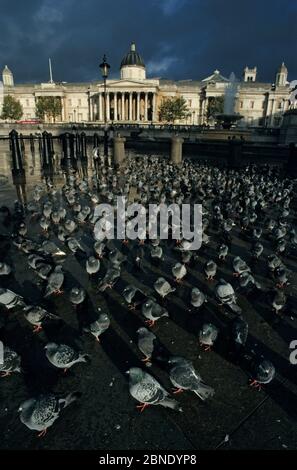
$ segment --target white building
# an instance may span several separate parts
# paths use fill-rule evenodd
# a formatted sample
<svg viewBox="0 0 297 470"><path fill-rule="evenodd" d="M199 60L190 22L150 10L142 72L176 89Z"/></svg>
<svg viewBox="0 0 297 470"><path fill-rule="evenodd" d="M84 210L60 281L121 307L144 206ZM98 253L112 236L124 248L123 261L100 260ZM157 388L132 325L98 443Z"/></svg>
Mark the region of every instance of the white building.
<svg viewBox="0 0 297 470"><path fill-rule="evenodd" d="M199 125L208 123L208 106L210 101L225 94L225 90L229 83L229 78L223 77L217 69L208 77L201 80L188 80L174 81L146 77L146 69L144 61L132 42L130 50L124 57L120 66L120 79L107 80L106 97L107 112L106 117L108 122L137 123L159 123L159 117L158 109L162 99L167 97L182 96L186 101L190 111L190 116L183 123ZM12 72L5 66L3 76L4 95L11 95L20 101L23 107L23 119L28 120L36 118L36 103L39 97L50 96L60 97L62 106L62 114L56 120L63 122L104 122L104 86L103 81L88 83L67 83L15 84ZM288 72L284 62L277 70L274 83L263 83L257 81L257 68L244 67L242 80L238 84L235 105L235 111L243 116L239 126L259 126L278 127L281 123L283 114L290 106L290 99L292 91L288 82Z"/></svg>

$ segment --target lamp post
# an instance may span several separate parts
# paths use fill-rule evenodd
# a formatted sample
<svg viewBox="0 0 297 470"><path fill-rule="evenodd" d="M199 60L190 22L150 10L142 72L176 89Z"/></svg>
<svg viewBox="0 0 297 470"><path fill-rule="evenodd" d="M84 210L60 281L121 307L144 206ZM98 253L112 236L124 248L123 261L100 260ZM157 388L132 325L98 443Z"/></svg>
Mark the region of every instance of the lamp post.
<svg viewBox="0 0 297 470"><path fill-rule="evenodd" d="M100 67L104 83L104 125L105 123L104 130L104 156L107 157L108 155L108 139L107 118L107 109L106 88L106 82L108 75L110 67L111 66L107 63L106 56L105 54L103 57L103 61L100 65Z"/></svg>

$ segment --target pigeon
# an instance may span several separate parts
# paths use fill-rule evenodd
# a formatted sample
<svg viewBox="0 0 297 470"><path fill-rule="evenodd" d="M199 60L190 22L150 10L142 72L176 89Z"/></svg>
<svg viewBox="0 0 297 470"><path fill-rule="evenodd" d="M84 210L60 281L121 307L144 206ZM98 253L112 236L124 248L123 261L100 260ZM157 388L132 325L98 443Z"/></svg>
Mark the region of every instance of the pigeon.
<svg viewBox="0 0 297 470"><path fill-rule="evenodd" d="M234 271L233 275L236 277L238 277L244 272L249 272L250 270L249 266L248 266L244 260L243 260L238 256L234 258L233 263L233 267Z"/></svg>
<svg viewBox="0 0 297 470"><path fill-rule="evenodd" d="M191 305L196 309L200 308L207 300L205 294L198 289L199 288L194 287L191 291ZM189 309L190 311L192 310L190 309Z"/></svg>
<svg viewBox="0 0 297 470"><path fill-rule="evenodd" d="M46 434L47 430L57 419L61 411L75 401L80 397L80 393L76 392L72 392L64 396L60 396L53 394L40 395L36 398L31 398L22 403L19 408L20 418L21 422L27 426L31 430L39 431L38 437L42 437Z"/></svg>
<svg viewBox="0 0 297 470"><path fill-rule="evenodd" d="M50 223L49 219L48 219L44 217L41 218L39 223L41 228L42 228L44 232L47 232L50 225Z"/></svg>
<svg viewBox="0 0 297 470"><path fill-rule="evenodd" d="M231 284L227 282L223 279L220 279L219 284L216 286L215 291L216 298L220 301L220 305L227 305L236 313L240 313L241 309L236 304L236 298L234 290Z"/></svg>
<svg viewBox="0 0 297 470"><path fill-rule="evenodd" d="M98 258L103 258L104 252L104 251L106 247L105 243L104 243L100 241L96 241L94 244L94 250Z"/></svg>
<svg viewBox="0 0 297 470"><path fill-rule="evenodd" d="M141 360L144 362L149 362L152 356L152 354L154 350L154 343L157 339L155 335L146 328L142 327L137 330L138 338L138 340L137 345L139 349L144 355L145 357Z"/></svg>
<svg viewBox="0 0 297 470"><path fill-rule="evenodd" d="M221 244L219 248L219 252L218 256L221 261L225 261L226 258L229 250L228 246L224 244Z"/></svg>
<svg viewBox="0 0 297 470"><path fill-rule="evenodd" d="M5 276L10 274L12 270L10 266L7 264L3 262L0 262L0 276L4 276L5 274Z"/></svg>
<svg viewBox="0 0 297 470"><path fill-rule="evenodd" d="M75 253L78 251L82 252L84 253L85 251L81 244L80 243L77 239L73 237L69 237L67 240L67 245L71 252Z"/></svg>
<svg viewBox="0 0 297 470"><path fill-rule="evenodd" d="M28 256L28 262L29 266L33 269L37 269L37 267L40 263L44 263L45 261L44 257L34 254L32 254Z"/></svg>
<svg viewBox="0 0 297 470"><path fill-rule="evenodd" d="M170 397L168 393L156 379L152 376L146 372L141 369L136 367L131 367L127 372L129 375L129 390L132 397L141 404L136 407L142 412L146 408L151 405L161 405L161 406L181 411L178 402Z"/></svg>
<svg viewBox="0 0 297 470"><path fill-rule="evenodd" d="M71 219L67 219L64 224L64 226L67 232L71 234L72 233L74 232L77 227L76 223L72 220Z"/></svg>
<svg viewBox="0 0 297 470"><path fill-rule="evenodd" d="M3 361L0 361L0 375L1 377L5 377L10 375L14 372L21 372L21 357L13 350L7 346L3 346Z"/></svg>
<svg viewBox="0 0 297 470"><path fill-rule="evenodd" d="M288 270L284 268L280 267L275 269L274 275L276 279L277 283L276 282L276 287L281 288L283 288L289 285L288 274Z"/></svg>
<svg viewBox="0 0 297 470"><path fill-rule="evenodd" d="M231 330L231 338L233 346L235 351L233 351L239 355L244 351L248 335L248 323L241 317L237 317L232 321Z"/></svg>
<svg viewBox="0 0 297 470"><path fill-rule="evenodd" d="M263 358L258 358L252 362L251 367L251 375L252 377L250 381L250 386L255 388L261 390L262 386L270 383L274 378L276 373L274 365L268 360Z"/></svg>
<svg viewBox="0 0 297 470"><path fill-rule="evenodd" d="M62 271L62 267L58 264L48 278L48 282L45 290L45 294L44 297L47 297L53 294L61 294L64 292L61 289L64 282L64 275Z"/></svg>
<svg viewBox="0 0 297 470"><path fill-rule="evenodd" d="M89 275L90 276L91 276L97 273L100 269L100 263L99 259L95 258L94 256L91 256L87 259L86 264L86 270Z"/></svg>
<svg viewBox="0 0 297 470"><path fill-rule="evenodd" d="M189 390L194 392L203 401L214 395L214 389L203 382L200 376L195 369L192 362L182 357L171 357L168 361L171 367L169 373L169 377L174 387L176 387L173 393L177 394L185 390Z"/></svg>
<svg viewBox="0 0 297 470"><path fill-rule="evenodd" d="M251 251L253 258L258 259L261 255L264 249L263 245L259 242L255 242L257 243L254 243L251 249Z"/></svg>
<svg viewBox="0 0 297 470"><path fill-rule="evenodd" d="M8 289L2 288L0 286L0 305L4 306L5 308L9 310L17 306L22 307L26 304L24 302L22 297L12 291Z"/></svg>
<svg viewBox="0 0 297 470"><path fill-rule="evenodd" d="M24 307L23 310L25 312L24 315L28 322L32 324L34 327L33 332L36 333L40 332L42 329L42 323L46 320L60 320L60 317L51 313L39 306L27 305L29 306Z"/></svg>
<svg viewBox="0 0 297 470"><path fill-rule="evenodd" d="M281 290L277 290L272 300L272 308L276 314L280 314L286 304L287 298L283 291Z"/></svg>
<svg viewBox="0 0 297 470"><path fill-rule="evenodd" d="M110 324L110 320L107 314L102 312L99 316L98 319L87 326L83 328L84 332L88 332L92 334L96 339L97 342L101 342L100 341L99 337L109 328ZM102 309L98 308L99 312Z"/></svg>
<svg viewBox="0 0 297 470"><path fill-rule="evenodd" d="M162 277L160 277L155 281L154 286L155 291L162 297L160 298L164 298L169 294L175 291L176 289L170 285L168 281L166 281L166 279Z"/></svg>
<svg viewBox="0 0 297 470"><path fill-rule="evenodd" d="M74 305L78 305L82 303L85 299L86 297L86 293L84 289L82 288L77 287L73 287L70 292L69 296L70 302Z"/></svg>
<svg viewBox="0 0 297 470"><path fill-rule="evenodd" d="M77 351L71 347L65 344L58 344L51 342L44 347L46 356L50 363L56 367L63 370L65 372L71 367L75 364L81 362L86 362L89 360L89 356L87 354L83 354Z"/></svg>
<svg viewBox="0 0 297 470"><path fill-rule="evenodd" d="M208 261L207 261L204 267L204 271L207 279L209 281L213 281L217 271L217 265L214 261L210 260Z"/></svg>
<svg viewBox="0 0 297 470"><path fill-rule="evenodd" d="M47 264L43 263L41 263L36 267L35 271L36 273L41 279L46 280L48 279L50 273L51 273L53 269L52 265Z"/></svg>
<svg viewBox="0 0 297 470"><path fill-rule="evenodd" d="M127 286L126 286L122 293L122 294L130 309L135 310L138 305L143 303L143 302L146 298L146 296L140 289L133 285L129 285Z"/></svg>
<svg viewBox="0 0 297 470"><path fill-rule="evenodd" d="M111 251L108 258L112 266L117 268L118 267L125 261L126 261L127 257L124 255L118 250L113 250L115 251Z"/></svg>
<svg viewBox="0 0 297 470"><path fill-rule="evenodd" d="M216 340L218 335L218 330L216 326L211 323L204 323L199 333L199 341L200 345L204 348L205 351L210 351Z"/></svg>
<svg viewBox="0 0 297 470"><path fill-rule="evenodd" d="M152 327L159 318L165 317L169 317L168 311L163 307L158 304L154 299L150 298L143 303L141 313L142 311L142 314L146 319L145 323L149 325L148 326Z"/></svg>
<svg viewBox="0 0 297 470"><path fill-rule="evenodd" d="M178 283L182 282L182 279L186 276L187 272L187 270L184 264L178 263L177 263L173 266L172 271L172 273L174 277L176 282Z"/></svg>
<svg viewBox="0 0 297 470"><path fill-rule="evenodd" d="M62 257L66 256L66 253L59 248L54 242L50 241L44 241L42 244L41 248L38 251L45 254L46 255L51 255L54 257Z"/></svg>
<svg viewBox="0 0 297 470"><path fill-rule="evenodd" d="M121 273L120 267L109 267L104 277L100 283L99 284L99 290L100 292L104 292L107 288L112 288L118 279L120 277Z"/></svg>

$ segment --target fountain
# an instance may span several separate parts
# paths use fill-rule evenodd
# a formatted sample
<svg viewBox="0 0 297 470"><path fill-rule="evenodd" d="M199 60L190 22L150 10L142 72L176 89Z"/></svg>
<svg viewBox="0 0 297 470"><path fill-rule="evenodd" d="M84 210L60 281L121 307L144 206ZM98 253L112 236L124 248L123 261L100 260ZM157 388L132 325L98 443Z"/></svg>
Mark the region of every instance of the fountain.
<svg viewBox="0 0 297 470"><path fill-rule="evenodd" d="M234 112L236 95L238 87L235 75L232 71L229 79L229 83L226 88L224 100L224 112L215 116L218 122L218 123L222 125L223 129L229 129L238 121L244 117L239 114Z"/></svg>

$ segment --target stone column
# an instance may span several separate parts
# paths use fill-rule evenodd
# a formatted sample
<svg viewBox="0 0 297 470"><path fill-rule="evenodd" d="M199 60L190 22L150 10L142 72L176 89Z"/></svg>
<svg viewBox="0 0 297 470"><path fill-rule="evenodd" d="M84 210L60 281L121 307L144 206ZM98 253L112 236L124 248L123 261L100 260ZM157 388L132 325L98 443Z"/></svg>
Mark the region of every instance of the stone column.
<svg viewBox="0 0 297 470"><path fill-rule="evenodd" d="M102 96L101 92L99 92L98 99L98 106L99 112L98 119L99 121L103 121L102 103Z"/></svg>
<svg viewBox="0 0 297 470"><path fill-rule="evenodd" d="M107 121L110 121L110 96L109 92L106 92L106 117Z"/></svg>
<svg viewBox="0 0 297 470"><path fill-rule="evenodd" d="M146 91L145 96L144 111L144 119L146 123L148 119L148 94Z"/></svg>
<svg viewBox="0 0 297 470"><path fill-rule="evenodd" d="M129 93L129 121L132 121L132 93Z"/></svg>
<svg viewBox="0 0 297 470"><path fill-rule="evenodd" d="M121 99L121 121L124 121L125 119L125 94L126 93L122 92Z"/></svg>
<svg viewBox="0 0 297 470"><path fill-rule="evenodd" d="M138 91L137 96L137 106L136 110L137 108L136 115L136 121L139 122L140 120L140 94Z"/></svg>
<svg viewBox="0 0 297 470"><path fill-rule="evenodd" d="M117 92L115 92L114 95L114 121L117 121L118 119L118 105L117 96Z"/></svg>
<svg viewBox="0 0 297 470"><path fill-rule="evenodd" d="M125 143L126 139L120 136L120 134L116 134L118 135L113 138L114 148L114 164L119 167L124 165L125 159Z"/></svg>
<svg viewBox="0 0 297 470"><path fill-rule="evenodd" d="M157 94L153 93L153 99L152 101L153 105L152 103L153 107L152 114L153 118L153 122L157 121L156 112L156 95Z"/></svg>
<svg viewBox="0 0 297 470"><path fill-rule="evenodd" d="M177 136L173 136L171 140L171 162L175 165L180 165L182 162L182 145L184 141L184 139Z"/></svg>

